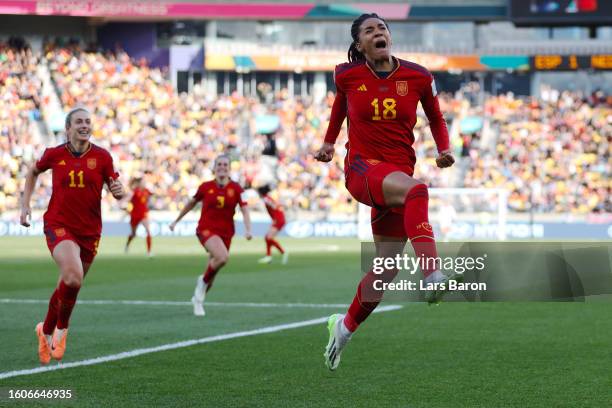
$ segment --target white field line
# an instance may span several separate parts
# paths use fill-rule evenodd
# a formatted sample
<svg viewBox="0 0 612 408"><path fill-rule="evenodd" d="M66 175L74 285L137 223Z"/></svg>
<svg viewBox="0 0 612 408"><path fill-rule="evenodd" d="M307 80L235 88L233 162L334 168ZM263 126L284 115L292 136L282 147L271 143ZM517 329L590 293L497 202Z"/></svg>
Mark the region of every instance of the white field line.
<svg viewBox="0 0 612 408"><path fill-rule="evenodd" d="M206 302L206 306L235 307L260 308L345 308L349 306L348 304L306 303L263 303L241 302ZM130 305L153 306L192 306L191 301L158 301L136 300L78 300L76 304L83 305ZM0 304L47 304L49 300L43 299L22 299L0 298Z"/></svg>
<svg viewBox="0 0 612 408"><path fill-rule="evenodd" d="M0 380L20 376L30 375L52 371L60 370L77 367L94 365L104 363L135 357L143 355L188 347L196 345L221 341L250 336L272 333L304 327L321 324L327 321L328 316L319 318L265 327L256 329L195 339L166 344L158 346L138 349L69 363L60 363L56 365L42 366L31 369L27 369L4 372L0 372ZM376 313L397 310L403 307L399 305L389 305L387 306L382 306L373 311Z"/></svg>

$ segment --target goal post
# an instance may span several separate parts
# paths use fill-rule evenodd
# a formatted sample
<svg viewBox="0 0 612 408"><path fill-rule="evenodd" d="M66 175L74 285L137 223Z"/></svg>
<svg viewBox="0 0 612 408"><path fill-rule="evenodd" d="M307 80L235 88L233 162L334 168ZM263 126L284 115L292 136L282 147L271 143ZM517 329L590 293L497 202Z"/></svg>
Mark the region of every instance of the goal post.
<svg viewBox="0 0 612 408"><path fill-rule="evenodd" d="M508 208L508 193L506 189L486 188L431 188L429 192L429 206L430 222L434 228L437 240L443 241L463 238L462 234L456 229L460 226L482 226L494 228L496 238L501 241L506 239ZM372 240L370 221L370 207L359 203L358 216L358 235L360 240Z"/></svg>

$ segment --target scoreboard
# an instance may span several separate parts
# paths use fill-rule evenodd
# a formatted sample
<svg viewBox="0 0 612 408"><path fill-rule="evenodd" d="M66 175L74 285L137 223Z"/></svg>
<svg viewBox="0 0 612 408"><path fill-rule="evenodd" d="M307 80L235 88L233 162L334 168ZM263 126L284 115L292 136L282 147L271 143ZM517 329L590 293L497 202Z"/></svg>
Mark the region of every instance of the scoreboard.
<svg viewBox="0 0 612 408"><path fill-rule="evenodd" d="M508 11L510 20L519 25L582 25L586 26L609 25L612 20L612 0L508 0Z"/></svg>
<svg viewBox="0 0 612 408"><path fill-rule="evenodd" d="M568 71L589 69L598 70L612 70L612 54L596 54L594 55L534 55L529 58L529 64L531 69L537 71L558 71L563 70Z"/></svg>

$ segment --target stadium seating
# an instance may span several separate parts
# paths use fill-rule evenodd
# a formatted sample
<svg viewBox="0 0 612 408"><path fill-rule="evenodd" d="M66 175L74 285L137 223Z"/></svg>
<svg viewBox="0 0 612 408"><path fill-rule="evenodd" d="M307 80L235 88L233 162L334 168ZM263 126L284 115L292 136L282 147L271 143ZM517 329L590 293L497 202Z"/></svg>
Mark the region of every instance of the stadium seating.
<svg viewBox="0 0 612 408"><path fill-rule="evenodd" d="M281 202L291 209L339 214L355 214L355 204L343 185L344 130L338 142L336 155L331 166L322 166L313 159L313 153L322 141L333 100L332 92L320 103L289 95L286 90L257 98L206 94L201 87L195 85L193 93L177 95L163 71L132 60L124 53L86 52L78 46L61 47L47 46L44 56L65 111L79 104L94 112L94 141L112 151L124 180L143 173L154 194L153 209L175 211L203 180L211 177L210 160L222 150L239 159L232 164L232 177L248 187L261 183L259 172L265 137L254 132L254 118L259 114L277 115L280 121L280 129L276 134L278 158L274 165ZM415 130L418 164L414 175L435 187L504 187L510 191L509 207L514 211L577 212L609 211L610 138L612 131L610 106L576 94L551 92L538 98L522 99L511 95L489 96L483 106L471 105L462 93L440 96L441 105L453 131L457 156L465 156L460 162L466 169L441 172L435 165L436 150L422 111ZM33 139L31 115L39 115L37 98L40 82L36 77L36 65L40 57L3 46L0 50L0 85L3 96L0 100L0 166L0 211L17 208L18 183L32 157L41 151L44 140ZM480 134L461 135L455 126L465 115L485 114L489 147L467 141L479 140ZM45 208L46 194L35 194L35 207ZM49 180L43 181L39 189L50 191Z"/></svg>

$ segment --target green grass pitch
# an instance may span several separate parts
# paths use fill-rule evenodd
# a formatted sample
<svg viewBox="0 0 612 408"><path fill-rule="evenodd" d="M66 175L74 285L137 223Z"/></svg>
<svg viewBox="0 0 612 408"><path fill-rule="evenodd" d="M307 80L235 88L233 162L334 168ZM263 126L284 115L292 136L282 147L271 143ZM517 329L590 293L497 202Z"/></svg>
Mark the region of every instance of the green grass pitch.
<svg viewBox="0 0 612 408"><path fill-rule="evenodd" d="M346 349L339 369L332 373L325 368L322 355L328 337L324 323L272 333L229 339L92 365L0 379L0 406L141 407L145 406L268 407L606 407L612 405L612 309L609 302L578 303L444 303L438 307L406 302L401 310L373 315L360 329ZM189 304L79 304L73 313L65 363L74 362L144 348L320 318L346 309L325 304L349 304L359 279L359 242L335 239L281 240L291 252L290 265L280 266L278 255L272 265L256 264L264 246L262 238L249 242L237 237L234 241L229 264L220 272L207 299L206 318L195 318ZM99 253L79 296L79 300L119 300L190 301L195 281L206 265L206 254L194 238L154 238L155 259L145 258L142 238L133 242L130 255L123 255L124 238L103 238ZM59 274L41 238L0 238L0 299L36 299L46 302ZM45 317L46 303L9 303L0 300L0 373L38 367L34 326ZM7 399L8 389L70 389L76 397L70 401L22 402ZM234 303L278 303L277 307L256 307ZM290 302L316 305L287 307Z"/></svg>

